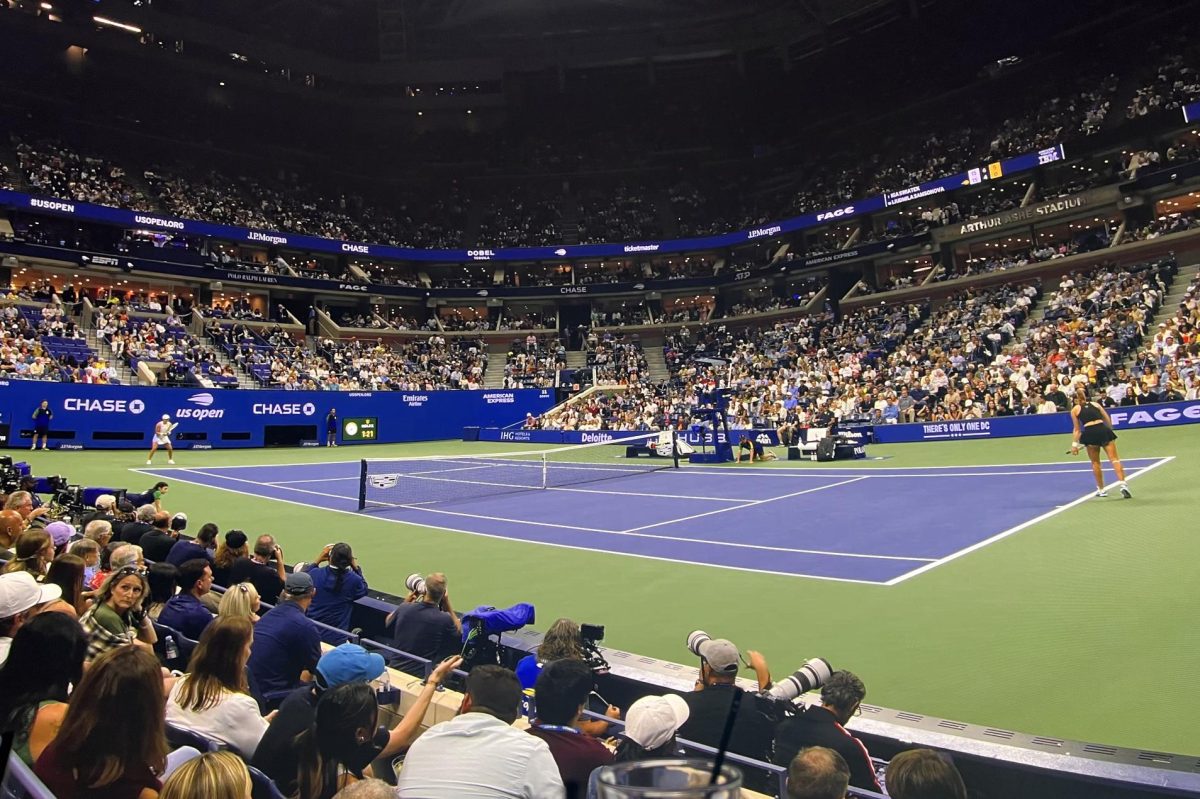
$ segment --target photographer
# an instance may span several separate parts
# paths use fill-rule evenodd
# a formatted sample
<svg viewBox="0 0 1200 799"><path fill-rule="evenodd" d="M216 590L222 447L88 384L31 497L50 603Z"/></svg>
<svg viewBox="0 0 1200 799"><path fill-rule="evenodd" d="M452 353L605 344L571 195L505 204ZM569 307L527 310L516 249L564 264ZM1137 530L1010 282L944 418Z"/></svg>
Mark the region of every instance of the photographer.
<svg viewBox="0 0 1200 799"><path fill-rule="evenodd" d="M735 682L741 661L740 653L733 643L724 639L712 639L704 634L693 633L689 638L689 647L700 659L700 675L694 692L682 695L689 708L688 718L679 729L679 737L709 746L718 747L736 692ZM769 761L775 725L771 713L770 700L749 692L743 692L728 750L761 761ZM748 652L752 665L759 676L760 689L765 687L766 663L757 652Z"/></svg>
<svg viewBox="0 0 1200 799"><path fill-rule="evenodd" d="M341 629L349 629L354 601L366 596L368 585L348 543L337 543L325 547L314 563L306 564L301 569L312 577L317 593L307 612L309 617L319 622ZM323 640L332 644L340 643L342 638L329 631L322 631Z"/></svg>
<svg viewBox="0 0 1200 799"><path fill-rule="evenodd" d="M251 557L237 558L230 570L229 585L250 581L265 601L273 601L283 590L286 577L283 560L283 552L272 535L266 534L257 537Z"/></svg>
<svg viewBox="0 0 1200 799"><path fill-rule="evenodd" d="M773 763L787 767L802 748L814 746L826 747L839 753L850 768L852 786L878 792L882 791L876 779L873 765L865 745L846 730L844 725L858 713L866 692L863 682L850 671L836 671L827 679L821 689L821 704L807 707L798 714L782 721L776 731Z"/></svg>
<svg viewBox="0 0 1200 799"><path fill-rule="evenodd" d="M392 629L393 646L409 654L435 662L457 652L461 645L462 626L450 603L446 576L442 573L431 573L423 580L411 576L407 582L410 592L405 602L388 615L386 625ZM398 657L390 665L411 674L422 676L424 672L423 662L410 658Z"/></svg>

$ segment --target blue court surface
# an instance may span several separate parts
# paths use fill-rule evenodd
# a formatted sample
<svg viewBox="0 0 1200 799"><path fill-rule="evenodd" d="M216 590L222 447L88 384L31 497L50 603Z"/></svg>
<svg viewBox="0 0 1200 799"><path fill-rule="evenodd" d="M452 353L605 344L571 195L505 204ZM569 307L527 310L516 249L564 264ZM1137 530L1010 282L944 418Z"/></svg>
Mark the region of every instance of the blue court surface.
<svg viewBox="0 0 1200 799"><path fill-rule="evenodd" d="M616 460L607 468L630 471L616 479L474 497L472 487L488 484L491 464L465 460L443 464L419 459L387 462L391 472L409 471L414 487L390 494L364 512L358 511L360 461L255 466L142 468L133 471L157 477L381 520L533 543L767 573L892 586L1090 499L1094 489L1088 462L931 468L770 468L692 466L658 471L639 471ZM1133 478L1172 459L1125 460L1128 477ZM1109 498L1094 501L1121 502L1115 490ZM443 481L439 472L457 472Z"/></svg>

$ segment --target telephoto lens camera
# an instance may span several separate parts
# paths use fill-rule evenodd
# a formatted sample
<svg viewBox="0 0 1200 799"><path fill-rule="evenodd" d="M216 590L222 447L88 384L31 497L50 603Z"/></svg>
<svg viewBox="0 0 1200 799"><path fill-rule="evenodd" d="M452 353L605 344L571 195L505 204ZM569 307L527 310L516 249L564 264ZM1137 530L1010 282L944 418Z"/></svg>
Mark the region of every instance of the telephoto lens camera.
<svg viewBox="0 0 1200 799"><path fill-rule="evenodd" d="M712 639L711 635L702 630L696 630L687 635L687 647L696 657L701 657L699 650L704 643Z"/></svg>
<svg viewBox="0 0 1200 799"><path fill-rule="evenodd" d="M813 658L808 660L798 669L790 675L776 682L764 693L769 696L787 702L794 702L799 696L822 686L833 673L832 667L827 660L820 658Z"/></svg>
<svg viewBox="0 0 1200 799"><path fill-rule="evenodd" d="M0 492L8 494L18 490L21 476L19 472L13 464L13 459L9 456L0 456Z"/></svg>
<svg viewBox="0 0 1200 799"><path fill-rule="evenodd" d="M422 596L426 594L426 582L422 575L418 573L413 573L408 576L405 581L406 588L412 593Z"/></svg>
<svg viewBox="0 0 1200 799"><path fill-rule="evenodd" d="M600 625L581 623L580 628L581 648L584 662L597 674L607 674L610 669L610 665L599 650L598 642L604 639L605 627Z"/></svg>

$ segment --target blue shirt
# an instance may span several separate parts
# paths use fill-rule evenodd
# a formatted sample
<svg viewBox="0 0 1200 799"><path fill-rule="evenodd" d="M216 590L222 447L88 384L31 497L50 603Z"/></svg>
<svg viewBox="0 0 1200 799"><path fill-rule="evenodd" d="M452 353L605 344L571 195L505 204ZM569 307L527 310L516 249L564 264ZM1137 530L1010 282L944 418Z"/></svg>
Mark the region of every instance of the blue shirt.
<svg viewBox="0 0 1200 799"><path fill-rule="evenodd" d="M208 561L211 565L215 563L213 552L203 546L192 541L181 539L173 545L166 558L166 562L178 566L189 560L202 558Z"/></svg>
<svg viewBox="0 0 1200 799"><path fill-rule="evenodd" d="M198 640L206 627L213 621L213 616L197 597L190 593L184 593L175 596L168 600L160 614L158 620L160 624L173 628L188 638Z"/></svg>
<svg viewBox="0 0 1200 799"><path fill-rule="evenodd" d="M331 568L308 563L304 569L311 577L317 591L307 612L309 618L340 629L349 630L354 601L363 597L367 594L367 583L360 573L351 568L346 569L342 574L342 582L339 590L335 589L339 573ZM322 630L321 637L329 643L339 644L345 641L344 637Z"/></svg>
<svg viewBox="0 0 1200 799"><path fill-rule="evenodd" d="M255 633L248 665L261 700L279 697L300 686L301 671L314 670L321 653L319 631L294 601L281 601L277 606L265 614L255 626Z"/></svg>

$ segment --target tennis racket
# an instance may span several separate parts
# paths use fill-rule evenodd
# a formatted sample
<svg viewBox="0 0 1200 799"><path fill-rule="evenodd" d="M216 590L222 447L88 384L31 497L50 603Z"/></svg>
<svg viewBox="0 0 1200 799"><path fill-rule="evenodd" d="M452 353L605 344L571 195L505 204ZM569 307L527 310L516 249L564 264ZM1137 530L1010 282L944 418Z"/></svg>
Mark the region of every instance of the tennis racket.
<svg viewBox="0 0 1200 799"><path fill-rule="evenodd" d="M179 423L170 423L167 427L165 432L168 436L170 434L178 427Z"/></svg>

